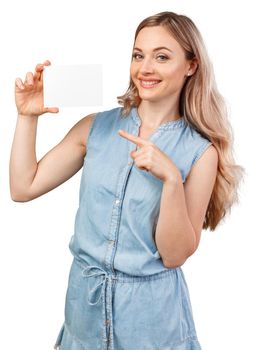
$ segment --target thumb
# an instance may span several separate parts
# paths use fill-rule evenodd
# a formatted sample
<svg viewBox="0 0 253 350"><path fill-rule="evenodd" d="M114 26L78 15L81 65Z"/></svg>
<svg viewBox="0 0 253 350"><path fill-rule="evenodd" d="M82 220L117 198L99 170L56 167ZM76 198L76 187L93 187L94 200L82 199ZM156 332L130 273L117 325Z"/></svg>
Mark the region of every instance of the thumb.
<svg viewBox="0 0 253 350"><path fill-rule="evenodd" d="M58 113L59 112L59 108L57 107L45 107L43 113Z"/></svg>

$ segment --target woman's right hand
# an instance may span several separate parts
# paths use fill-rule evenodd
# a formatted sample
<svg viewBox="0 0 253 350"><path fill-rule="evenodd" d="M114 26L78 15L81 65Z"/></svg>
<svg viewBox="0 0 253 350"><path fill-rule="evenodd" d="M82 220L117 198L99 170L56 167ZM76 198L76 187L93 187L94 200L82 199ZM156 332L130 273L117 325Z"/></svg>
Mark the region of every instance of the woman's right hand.
<svg viewBox="0 0 253 350"><path fill-rule="evenodd" d="M43 64L37 64L35 69L35 73L27 72L24 84L20 78L15 79L15 101L18 112L19 115L35 117L48 112L53 113L58 113L59 109L56 107L47 108L49 107L44 107L43 90L43 72L44 66L47 66L51 64L47 59Z"/></svg>

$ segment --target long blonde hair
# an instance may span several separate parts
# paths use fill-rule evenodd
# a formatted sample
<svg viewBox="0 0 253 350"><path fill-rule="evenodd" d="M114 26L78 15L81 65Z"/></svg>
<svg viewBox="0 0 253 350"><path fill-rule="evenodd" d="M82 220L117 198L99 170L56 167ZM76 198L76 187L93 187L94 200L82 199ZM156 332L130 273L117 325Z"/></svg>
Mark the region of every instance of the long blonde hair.
<svg viewBox="0 0 253 350"><path fill-rule="evenodd" d="M174 37L184 50L186 59L190 60L197 57L198 65L197 69L192 76L187 77L180 95L179 110L189 124L205 137L209 139L217 149L219 158L217 176L207 209L203 225L203 229L209 228L213 231L221 220L225 217L226 213L231 211L231 208L234 203L239 202L238 191L245 169L241 166L235 164L233 153L233 141L234 143L233 131L229 121L227 109L225 101L217 88L212 64L210 60L202 37L196 26L191 19L184 15L179 15L173 12L161 12L145 19L140 23L136 30L134 39L134 43L140 30L145 27L162 26ZM129 85L125 94L117 97L119 105L123 105L122 113L123 117L128 115L132 107L138 107L141 101L136 87L130 77Z"/></svg>

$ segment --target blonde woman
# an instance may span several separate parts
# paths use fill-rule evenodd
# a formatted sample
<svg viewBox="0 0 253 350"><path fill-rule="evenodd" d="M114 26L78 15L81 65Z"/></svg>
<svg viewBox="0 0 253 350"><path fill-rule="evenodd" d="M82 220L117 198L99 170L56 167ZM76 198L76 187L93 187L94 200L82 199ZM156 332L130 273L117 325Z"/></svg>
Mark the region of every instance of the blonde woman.
<svg viewBox="0 0 253 350"><path fill-rule="evenodd" d="M43 68L49 61L37 65L34 74L28 71L24 82L17 77L15 89L18 114L10 161L10 183L12 200L24 202L34 199L50 191L67 180L83 167L80 186L79 206L75 217L75 229L69 245L73 258L66 295L65 318L55 344L55 349L68 350L201 350L194 322L188 288L181 267L198 248L202 229L214 230L237 199L238 186L244 169L234 163L232 151L232 132L227 116L225 103L216 86L214 75L201 35L193 22L189 17L171 12L163 12L144 19L136 30L132 55L129 87L124 95L118 97L119 107L86 116L73 126L63 139L37 163L35 151L36 135L38 117L44 113L58 113L58 108L44 108L43 103Z"/></svg>

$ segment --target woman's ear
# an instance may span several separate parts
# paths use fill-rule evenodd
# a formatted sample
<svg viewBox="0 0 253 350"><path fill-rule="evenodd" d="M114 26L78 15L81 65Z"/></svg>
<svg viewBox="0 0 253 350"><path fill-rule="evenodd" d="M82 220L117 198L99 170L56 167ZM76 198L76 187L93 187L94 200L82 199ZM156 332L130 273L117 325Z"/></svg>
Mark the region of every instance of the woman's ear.
<svg viewBox="0 0 253 350"><path fill-rule="evenodd" d="M193 75L198 67L198 60L196 57L194 58L190 61L190 65L187 76L189 76Z"/></svg>

